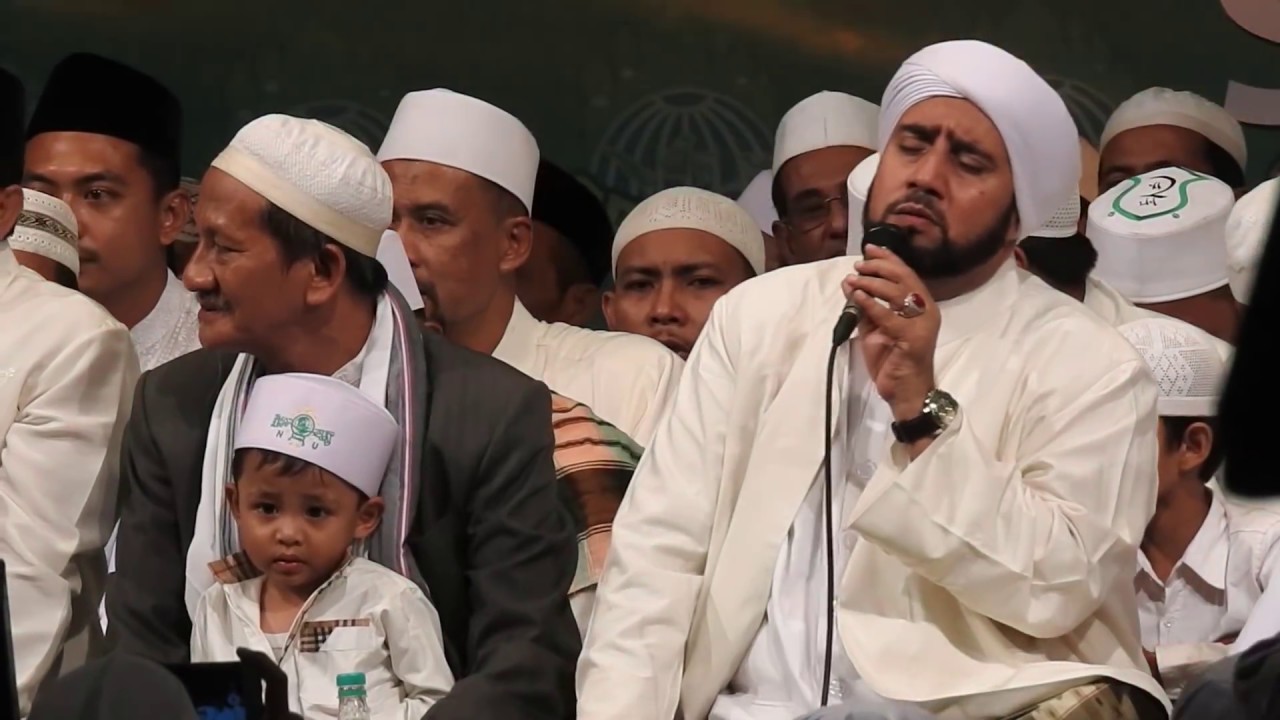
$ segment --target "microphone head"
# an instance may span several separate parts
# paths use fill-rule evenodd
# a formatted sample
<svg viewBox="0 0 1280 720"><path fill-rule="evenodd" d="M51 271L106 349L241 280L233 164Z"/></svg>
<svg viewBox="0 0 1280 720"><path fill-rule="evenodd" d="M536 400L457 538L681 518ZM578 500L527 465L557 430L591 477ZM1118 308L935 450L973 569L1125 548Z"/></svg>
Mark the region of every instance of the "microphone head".
<svg viewBox="0 0 1280 720"><path fill-rule="evenodd" d="M862 253L865 255L867 245L876 245L887 249L901 256L909 243L907 231L900 226L887 223L883 223L872 226L864 232L862 243Z"/></svg>

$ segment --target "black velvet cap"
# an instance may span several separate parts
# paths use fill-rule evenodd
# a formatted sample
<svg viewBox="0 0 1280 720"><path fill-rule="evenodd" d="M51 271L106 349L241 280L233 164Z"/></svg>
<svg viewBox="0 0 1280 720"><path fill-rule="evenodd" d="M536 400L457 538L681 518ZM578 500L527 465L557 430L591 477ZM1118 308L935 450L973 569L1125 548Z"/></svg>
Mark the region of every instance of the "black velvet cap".
<svg viewBox="0 0 1280 720"><path fill-rule="evenodd" d="M19 78L0 67L0 187L6 187L20 183L23 169L24 138L23 131L25 120L25 89Z"/></svg>
<svg viewBox="0 0 1280 720"><path fill-rule="evenodd" d="M126 65L104 57L86 53L76 53L66 57L55 66L38 101L26 134L27 139L48 132L84 132L117 138L134 144L172 165L176 185L181 151L182 110L177 97L159 81Z"/></svg>
<svg viewBox="0 0 1280 720"><path fill-rule="evenodd" d="M561 234L582 256L593 281L600 283L609 275L611 268L611 252L614 230L603 204L593 192L568 172L545 160L541 160L537 172L532 213L532 218L551 227Z"/></svg>

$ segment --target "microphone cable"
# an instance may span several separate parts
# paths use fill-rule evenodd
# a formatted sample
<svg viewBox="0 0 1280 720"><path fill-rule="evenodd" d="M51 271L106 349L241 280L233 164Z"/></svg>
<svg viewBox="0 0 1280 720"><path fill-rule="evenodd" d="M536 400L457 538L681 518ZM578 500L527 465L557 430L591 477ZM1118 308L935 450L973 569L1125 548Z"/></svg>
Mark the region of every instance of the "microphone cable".
<svg viewBox="0 0 1280 720"><path fill-rule="evenodd" d="M829 352L826 370L824 422L824 458L823 462L825 491L824 497L825 546L827 571L826 636L821 697L821 706L825 708L829 704L835 633L835 581L834 558L833 503L832 441L834 418L834 369L839 350L850 338L858 323L859 313L856 307L850 304L844 308L833 330L832 345Z"/></svg>

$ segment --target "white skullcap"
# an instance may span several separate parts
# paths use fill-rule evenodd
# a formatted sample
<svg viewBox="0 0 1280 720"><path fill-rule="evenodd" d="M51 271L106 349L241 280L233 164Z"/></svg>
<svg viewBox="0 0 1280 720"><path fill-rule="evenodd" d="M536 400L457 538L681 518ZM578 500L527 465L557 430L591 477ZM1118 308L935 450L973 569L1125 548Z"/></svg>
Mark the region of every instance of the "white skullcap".
<svg viewBox="0 0 1280 720"><path fill-rule="evenodd" d="M1275 210L1280 198L1280 179L1272 179L1264 182L1238 200L1230 213L1225 232L1229 282L1233 296L1240 304L1248 304L1257 270L1267 243Z"/></svg>
<svg viewBox="0 0 1280 720"><path fill-rule="evenodd" d="M176 237L177 242L192 243L197 243L199 239L198 229L195 219L195 210L198 203L200 187L199 181L185 177L180 179L180 187L188 196L190 200L191 211L186 222Z"/></svg>
<svg viewBox="0 0 1280 720"><path fill-rule="evenodd" d="M424 309L424 302L415 278L401 237L395 231L387 230L383 233L376 257L386 270L390 284L403 295L411 311Z"/></svg>
<svg viewBox="0 0 1280 720"><path fill-rule="evenodd" d="M392 195L390 179L366 146L345 132L318 120L297 118L273 113L251 121L238 132L229 145L213 162L212 166L232 176L274 204L316 230L351 249L369 257L376 255L382 232L390 224L392 213Z"/></svg>
<svg viewBox="0 0 1280 720"><path fill-rule="evenodd" d="M779 219L772 198L772 189L773 173L769 170L765 170L757 174L744 190L737 201L755 221L763 233L773 235L773 223Z"/></svg>
<svg viewBox="0 0 1280 720"><path fill-rule="evenodd" d="M1166 168L1130 178L1103 194L1089 207L1087 234L1099 253L1095 273L1132 302L1142 304L1174 301L1202 294L1227 284L1227 260L1224 236L1227 219L1235 199L1232 191L1223 181L1182 168Z"/></svg>
<svg viewBox="0 0 1280 720"><path fill-rule="evenodd" d="M1073 189L1067 202L1059 207L1046 223L1036 230L1030 236L1047 238L1062 239L1074 237L1079 231L1079 221L1081 210L1080 198L1075 189Z"/></svg>
<svg viewBox="0 0 1280 720"><path fill-rule="evenodd" d="M295 373L263 376L253 384L245 411L236 431L235 450L250 448L272 451L300 459L328 471L370 497L378 495L387 467L401 433L399 426L387 410L376 404L355 387L329 376Z"/></svg>
<svg viewBox="0 0 1280 720"><path fill-rule="evenodd" d="M763 237L754 219L739 205L730 199L715 193L692 187L675 187L658 192L640 203L626 216L616 233L612 249L613 270L616 276L618 259L623 249L631 242L642 235L656 230L683 229L701 230L720 238L740 252L757 275L766 271L766 255Z"/></svg>
<svg viewBox="0 0 1280 720"><path fill-rule="evenodd" d="M23 189L23 206L9 241L10 247L50 259L68 268L78 277L80 264L78 254L78 224L70 206L61 200L30 189Z"/></svg>
<svg viewBox="0 0 1280 720"><path fill-rule="evenodd" d="M1153 87L1138 93L1119 105L1106 123L1100 140L1099 151L1103 151L1110 140L1122 132L1138 128L1159 125L1168 125L1183 128L1199 134L1220 147L1233 157L1243 171L1247 164L1247 151L1245 137L1240 123L1222 107L1194 93L1159 87Z"/></svg>
<svg viewBox="0 0 1280 720"><path fill-rule="evenodd" d="M1024 61L993 45L974 40L955 40L929 46L907 59L888 84L882 102L878 149L883 151L903 115L914 105L937 96L967 99L989 117L1001 135L1010 160L1021 237L1025 237L1045 223L1077 185L1080 177L1080 154L1077 128L1060 96Z"/></svg>
<svg viewBox="0 0 1280 720"><path fill-rule="evenodd" d="M801 154L828 147L849 146L875 149L880 108L866 100L841 92L823 91L804 99L791 108L781 119L776 133L772 171L776 174L784 163Z"/></svg>
<svg viewBox="0 0 1280 720"><path fill-rule="evenodd" d="M871 185L879 166L880 154L876 153L868 157L858 164L850 174L847 180L848 204L847 235L847 246L846 250L848 255L862 255L861 245L864 232L862 224L862 216Z"/></svg>
<svg viewBox="0 0 1280 720"><path fill-rule="evenodd" d="M1220 390L1225 379L1224 362L1211 337L1197 327L1173 318L1155 317L1141 319L1122 325L1118 329L1142 356L1159 387L1157 403L1158 415L1169 417L1209 417L1216 416Z"/></svg>
<svg viewBox="0 0 1280 720"><path fill-rule="evenodd" d="M484 101L445 89L434 89L410 93L401 100L378 154L378 161L401 160L424 161L459 169L485 179L512 193L529 211L532 207L539 159L539 151L535 138L522 122L509 113Z"/></svg>

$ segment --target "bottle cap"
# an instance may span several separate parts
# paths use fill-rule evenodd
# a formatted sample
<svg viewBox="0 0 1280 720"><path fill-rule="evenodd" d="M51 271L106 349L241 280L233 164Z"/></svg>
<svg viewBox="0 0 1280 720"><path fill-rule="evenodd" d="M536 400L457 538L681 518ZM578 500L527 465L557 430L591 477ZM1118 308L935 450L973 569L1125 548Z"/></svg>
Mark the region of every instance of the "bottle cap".
<svg viewBox="0 0 1280 720"><path fill-rule="evenodd" d="M366 693L365 688L366 678L364 673L345 673L337 676L338 695L340 699L348 697L364 697Z"/></svg>
<svg viewBox="0 0 1280 720"><path fill-rule="evenodd" d="M343 674L339 674L336 681L338 686L362 686L366 684L366 677L364 673L347 673Z"/></svg>

